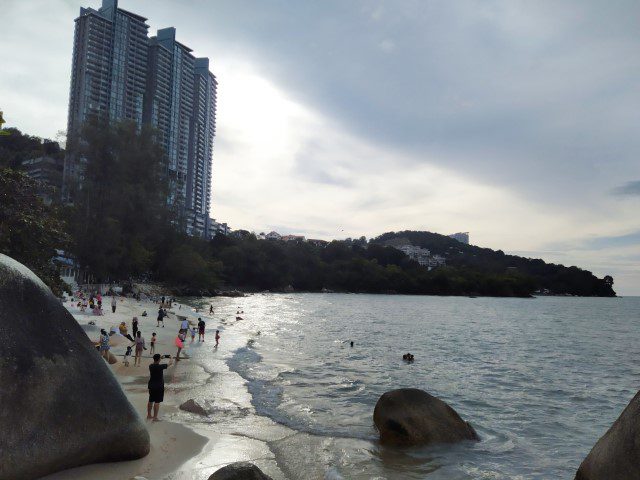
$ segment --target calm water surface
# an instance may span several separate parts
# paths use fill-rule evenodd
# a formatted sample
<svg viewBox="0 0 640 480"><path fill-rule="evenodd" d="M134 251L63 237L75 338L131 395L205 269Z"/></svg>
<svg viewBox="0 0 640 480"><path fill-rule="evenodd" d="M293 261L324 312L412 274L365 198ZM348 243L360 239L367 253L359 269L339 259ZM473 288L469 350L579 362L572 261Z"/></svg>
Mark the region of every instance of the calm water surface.
<svg viewBox="0 0 640 480"><path fill-rule="evenodd" d="M637 363L640 346L640 298L599 299L565 298L508 299L329 294L258 294L246 298L202 299L200 305L214 304L216 321L226 319L220 323L229 367L245 379L256 411L300 433L293 438L270 443L269 447L284 470L292 478L305 478L301 472L322 469L326 478L429 479L571 479L584 456L615 419L640 387L640 368ZM477 429L483 441L446 447L398 449L380 447L372 421L373 408L381 393L400 387L419 387L448 402ZM417 360L409 366L402 361L402 354L411 351ZM243 321L234 321L236 307L244 309Z"/></svg>

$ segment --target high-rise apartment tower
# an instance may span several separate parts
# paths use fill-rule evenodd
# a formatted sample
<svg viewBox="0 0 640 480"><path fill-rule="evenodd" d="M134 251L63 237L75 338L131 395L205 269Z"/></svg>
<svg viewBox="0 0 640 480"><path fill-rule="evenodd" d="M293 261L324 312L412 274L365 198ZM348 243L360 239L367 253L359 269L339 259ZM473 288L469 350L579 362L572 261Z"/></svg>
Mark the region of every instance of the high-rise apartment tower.
<svg viewBox="0 0 640 480"><path fill-rule="evenodd" d="M81 8L79 17L75 21L75 31L68 122L68 154L65 161L63 194L66 200L72 202L75 189L82 188L84 161L77 148L80 131L83 123L92 115L106 116L110 121L131 120L137 124L150 123L157 131L157 140L166 151L170 192L167 202L179 213L180 224L190 235L207 236L211 189L211 164L215 126L217 81L210 71L208 58L194 58L191 49L177 41L175 28L159 29L157 36L149 38L146 18L119 8L117 0L103 0L101 9Z"/></svg>

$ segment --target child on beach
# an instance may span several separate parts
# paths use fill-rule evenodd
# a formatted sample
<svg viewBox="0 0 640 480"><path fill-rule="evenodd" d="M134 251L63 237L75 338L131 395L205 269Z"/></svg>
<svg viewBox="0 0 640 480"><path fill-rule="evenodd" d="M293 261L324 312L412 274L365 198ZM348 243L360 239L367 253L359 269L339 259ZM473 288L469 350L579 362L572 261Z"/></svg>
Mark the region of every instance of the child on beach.
<svg viewBox="0 0 640 480"><path fill-rule="evenodd" d="M152 336L150 342L150 354L153 355L155 350L156 337L156 333L154 332L153 331Z"/></svg>
<svg viewBox="0 0 640 480"><path fill-rule="evenodd" d="M216 330L215 340L216 342L215 346L217 347L219 343L220 337L220 335L219 330Z"/></svg>
<svg viewBox="0 0 640 480"><path fill-rule="evenodd" d="M195 339L196 332L195 327L191 327L190 334L191 332L191 343L193 343Z"/></svg>
<svg viewBox="0 0 640 480"><path fill-rule="evenodd" d="M129 367L129 361L131 356L132 350L132 346L128 346L126 350L126 351L123 362L126 367Z"/></svg>
<svg viewBox="0 0 640 480"><path fill-rule="evenodd" d="M108 361L109 355L108 355L110 347L110 341L109 343L110 338L107 332L103 329L101 329L100 344L100 352L103 357Z"/></svg>
<svg viewBox="0 0 640 480"><path fill-rule="evenodd" d="M180 360L180 353L184 346L184 342L186 338L186 334L184 332L180 332L182 333L179 333L175 340L175 344L178 348L176 356L176 362Z"/></svg>

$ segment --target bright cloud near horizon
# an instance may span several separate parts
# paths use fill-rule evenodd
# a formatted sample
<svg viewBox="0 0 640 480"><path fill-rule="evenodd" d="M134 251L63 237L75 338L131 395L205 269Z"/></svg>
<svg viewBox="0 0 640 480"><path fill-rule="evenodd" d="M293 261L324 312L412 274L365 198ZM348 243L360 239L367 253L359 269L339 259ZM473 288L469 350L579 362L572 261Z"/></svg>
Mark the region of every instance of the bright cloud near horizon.
<svg viewBox="0 0 640 480"><path fill-rule="evenodd" d="M214 151L212 216L237 228L294 233L325 239L366 236L407 229L446 233L469 231L473 244L588 269L600 276L613 274L619 295L640 295L640 120L639 4L632 2L485 0L437 1L329 0L322 2L262 2L243 0L119 0L119 6L149 18L150 34L163 27L175 26L178 40L194 49L194 55L208 57L219 82L217 133ZM5 0L3 7L3 42L0 51L0 105L8 125L30 134L53 138L66 124L74 20L81 6L99 8L101 0Z"/></svg>

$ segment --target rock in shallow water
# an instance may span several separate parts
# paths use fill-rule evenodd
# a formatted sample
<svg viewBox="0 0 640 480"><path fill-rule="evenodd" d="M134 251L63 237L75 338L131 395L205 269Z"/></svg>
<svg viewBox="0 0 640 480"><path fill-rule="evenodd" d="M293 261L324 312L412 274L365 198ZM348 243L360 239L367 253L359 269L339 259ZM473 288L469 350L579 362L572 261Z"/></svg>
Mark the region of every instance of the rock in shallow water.
<svg viewBox="0 0 640 480"><path fill-rule="evenodd" d="M439 443L452 443L464 440L479 440L478 435L470 424L461 419L457 412L446 403L422 390L416 389L398 389L383 394L376 404L374 412L374 422L379 432L381 443L400 446L421 445L427 445Z"/></svg>
<svg viewBox="0 0 640 480"><path fill-rule="evenodd" d="M581 464L575 476L575 480L636 480L640 478L640 392L638 392L611 427L598 441Z"/></svg>
<svg viewBox="0 0 640 480"><path fill-rule="evenodd" d="M119 384L80 326L38 277L20 263L0 254L0 433L0 479L32 479L65 469L92 463L138 459L146 455L150 448L149 435L143 423L123 393Z"/></svg>
<svg viewBox="0 0 640 480"><path fill-rule="evenodd" d="M190 399L180 405L179 408L182 410L197 414L199 415L206 416L207 414L206 410L198 403L194 399Z"/></svg>
<svg viewBox="0 0 640 480"><path fill-rule="evenodd" d="M228 465L218 470L211 475L208 480L272 480L272 478L263 473L257 466L247 462L236 462Z"/></svg>

